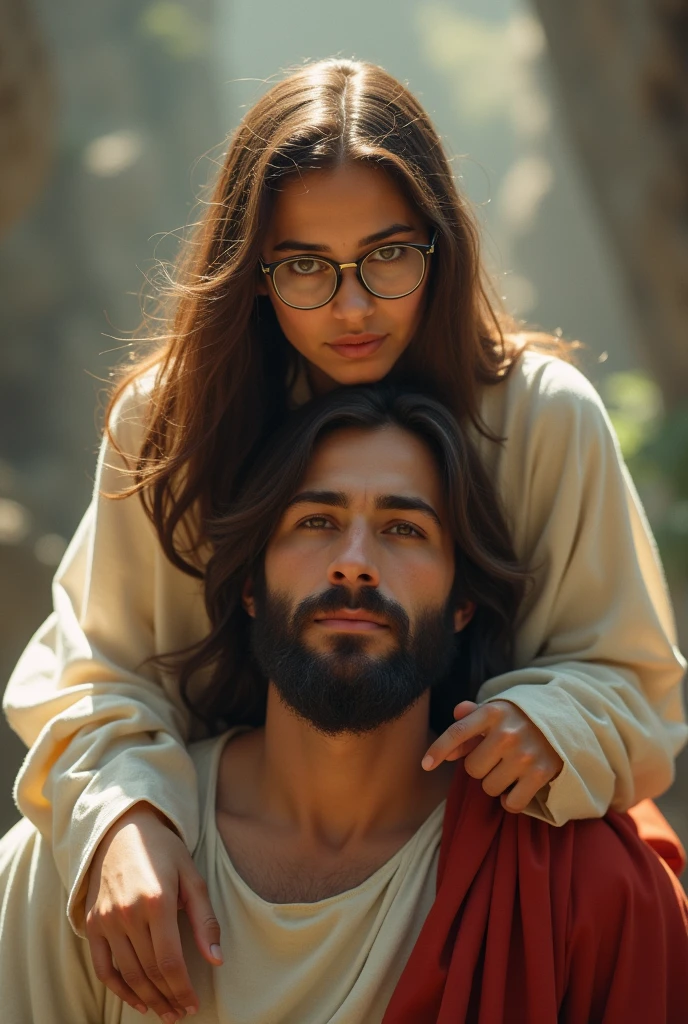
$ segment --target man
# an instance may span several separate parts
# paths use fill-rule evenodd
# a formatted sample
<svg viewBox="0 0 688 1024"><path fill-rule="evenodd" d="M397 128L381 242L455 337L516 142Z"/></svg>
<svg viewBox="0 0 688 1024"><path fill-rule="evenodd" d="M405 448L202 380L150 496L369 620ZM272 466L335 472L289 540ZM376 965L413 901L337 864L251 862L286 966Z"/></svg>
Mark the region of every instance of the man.
<svg viewBox="0 0 688 1024"><path fill-rule="evenodd" d="M189 926L184 927L184 951L201 1004L199 1021L387 1024L472 1021L497 1022L685 1021L688 1017L686 901L678 884L624 815L552 828L536 819L510 815L462 767L445 760L427 772L421 764L435 734L452 721L447 709L473 695L485 675L506 668L525 573L515 563L496 499L470 447L446 411L429 399L372 388L347 390L299 413L253 468L238 506L220 522L205 584L213 631L181 672L209 661L216 666L202 714L236 727L196 747L203 825L194 860L205 879L223 930L224 966L214 969L198 954ZM139 1017L95 979L87 954L64 920L64 896L49 851L32 828L23 822L0 845L0 893L4 893L0 976L5 1020L125 1022Z"/></svg>

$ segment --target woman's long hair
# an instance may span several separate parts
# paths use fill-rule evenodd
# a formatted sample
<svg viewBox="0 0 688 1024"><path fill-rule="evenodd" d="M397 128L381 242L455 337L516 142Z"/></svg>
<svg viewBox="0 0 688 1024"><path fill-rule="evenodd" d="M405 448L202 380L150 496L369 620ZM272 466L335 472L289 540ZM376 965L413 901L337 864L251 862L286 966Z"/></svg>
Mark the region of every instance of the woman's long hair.
<svg viewBox="0 0 688 1024"><path fill-rule="evenodd" d="M458 605L471 600L477 605L473 619L457 639L457 659L449 678L432 692L431 721L435 729L444 729L452 720L451 710L461 699L474 699L482 682L512 668L515 623L528 574L516 559L496 492L469 437L442 403L426 395L410 393L390 384L342 388L305 406L271 436L243 476L241 491L227 512L208 524L214 551L206 567L205 602L211 625L210 634L192 649L170 657L179 670L181 692L188 707L212 732L236 724L260 725L264 719L267 687L251 655L249 618L242 605L242 590L247 579L262 571L265 549L322 439L347 426L369 431L395 425L420 439L431 452L439 470L449 529L455 545L455 580L453 598ZM211 668L210 677L201 694L192 694L191 681L199 670Z"/></svg>
<svg viewBox="0 0 688 1024"><path fill-rule="evenodd" d="M127 454L135 460L134 485L117 495L122 498L138 491L169 559L183 571L203 576L195 552L208 539L206 523L236 492L236 475L256 442L284 418L296 352L282 334L268 298L257 297L258 258L277 192L293 174L336 167L353 160L385 169L438 235L422 322L397 368L406 378L425 382L458 417L487 433L479 418L480 388L501 381L528 340L499 309L480 264L478 233L466 201L458 194L448 160L429 117L409 91L382 68L363 62L332 59L304 66L270 89L248 112L228 144L226 158L201 221L175 273L175 280L163 301L172 302L174 312L153 351L120 377L106 414L106 430L115 404L135 378L157 367L141 451ZM565 348L555 339L540 334L540 343L563 354Z"/></svg>

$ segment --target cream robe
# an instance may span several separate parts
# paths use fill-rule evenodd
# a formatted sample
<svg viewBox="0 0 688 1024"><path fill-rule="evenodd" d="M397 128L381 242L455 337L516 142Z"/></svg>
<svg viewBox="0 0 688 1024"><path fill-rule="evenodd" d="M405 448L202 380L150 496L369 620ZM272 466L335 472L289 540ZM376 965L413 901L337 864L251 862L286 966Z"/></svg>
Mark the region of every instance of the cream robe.
<svg viewBox="0 0 688 1024"><path fill-rule="evenodd" d="M549 356L526 352L505 381L484 389L480 414L491 430L508 439L503 446L479 438L480 451L502 498L518 555L532 565L535 581L519 621L514 670L485 682L479 694L480 702L506 695L539 727L566 763L560 775L539 793L526 812L560 826L568 819L603 815L609 806L621 810L664 791L673 781L674 759L687 737L680 686L685 664L676 648L675 626L654 543L599 395L577 369ZM194 772L186 746L191 725L175 679L152 667L146 659L196 642L208 632L201 584L175 569L165 557L137 497L118 502L100 496L100 491L116 491L128 483L121 460L106 442L99 455L95 495L54 579L54 612L31 641L9 682L4 706L10 724L30 748L15 789L19 807L52 844L59 873L69 893L68 911L76 928L83 927L84 878L94 850L106 829L134 803L145 799L167 815L193 850L200 826ZM145 381L120 402L115 431L125 452L138 452L147 391Z"/></svg>
<svg viewBox="0 0 688 1024"><path fill-rule="evenodd" d="M190 752L200 781L201 834L193 859L204 878L222 930L223 967L211 967L199 954L185 915L179 914L185 958L201 1006L193 1021L204 1024L379 1024L434 899L445 802L441 803L402 848L363 883L339 895L313 903L270 904L253 892L234 868L216 826L215 799L219 759L229 735L193 745ZM50 847L25 818L0 841L0 1014L3 1024L102 1024L135 1024L142 1016L115 996L95 978L86 941L73 933L65 913L67 895L60 881ZM145 1019L159 1019L150 1010Z"/></svg>

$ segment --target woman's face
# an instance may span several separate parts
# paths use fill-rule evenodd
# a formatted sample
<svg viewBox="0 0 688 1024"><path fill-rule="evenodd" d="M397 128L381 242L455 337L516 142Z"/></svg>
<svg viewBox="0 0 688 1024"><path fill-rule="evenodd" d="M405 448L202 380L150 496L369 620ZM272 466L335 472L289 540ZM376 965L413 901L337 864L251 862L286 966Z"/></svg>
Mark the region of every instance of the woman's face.
<svg viewBox="0 0 688 1024"><path fill-rule="evenodd" d="M403 242L429 243L428 227L385 171L359 163L350 163L330 171L311 171L285 183L278 195L261 255L266 264L293 255L320 254L338 263L352 262L380 246ZM425 292L433 257L429 258L425 279L413 293L400 299L381 299L369 293L359 282L354 267L343 270L341 286L329 304L306 311L286 306L267 279L260 284L260 292L268 295L285 336L309 363L312 383L319 392L338 384L356 384L380 381L391 369L412 339L423 311Z"/></svg>

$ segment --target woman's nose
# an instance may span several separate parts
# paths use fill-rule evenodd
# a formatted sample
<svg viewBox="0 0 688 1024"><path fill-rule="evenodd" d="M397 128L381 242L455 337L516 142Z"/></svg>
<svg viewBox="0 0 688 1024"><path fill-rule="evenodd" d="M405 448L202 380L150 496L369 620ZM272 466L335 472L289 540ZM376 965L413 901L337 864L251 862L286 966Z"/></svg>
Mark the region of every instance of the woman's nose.
<svg viewBox="0 0 688 1024"><path fill-rule="evenodd" d="M335 317L341 320L354 322L362 320L369 316L375 308L374 298L362 285L358 279L354 268L348 268L342 272L342 283L333 301L332 311Z"/></svg>

